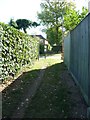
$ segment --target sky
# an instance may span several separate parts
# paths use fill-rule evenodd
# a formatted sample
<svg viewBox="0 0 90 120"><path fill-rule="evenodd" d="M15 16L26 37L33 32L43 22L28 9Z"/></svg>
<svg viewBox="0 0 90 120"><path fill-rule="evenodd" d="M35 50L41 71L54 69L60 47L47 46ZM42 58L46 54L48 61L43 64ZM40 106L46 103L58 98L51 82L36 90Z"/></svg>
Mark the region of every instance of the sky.
<svg viewBox="0 0 90 120"><path fill-rule="evenodd" d="M12 17L14 20L19 19L24 19L22 18L28 19L32 21L34 21L38 22L37 17L37 12L40 12L40 3L44 0L0 0L0 22L8 23ZM82 6L88 6L88 0L70 0L73 1L76 3L77 9L81 10ZM43 34L44 36L45 37L46 37L44 33L41 32L42 26L40 28L40 26L36 28L33 28L29 30L28 31L29 34Z"/></svg>

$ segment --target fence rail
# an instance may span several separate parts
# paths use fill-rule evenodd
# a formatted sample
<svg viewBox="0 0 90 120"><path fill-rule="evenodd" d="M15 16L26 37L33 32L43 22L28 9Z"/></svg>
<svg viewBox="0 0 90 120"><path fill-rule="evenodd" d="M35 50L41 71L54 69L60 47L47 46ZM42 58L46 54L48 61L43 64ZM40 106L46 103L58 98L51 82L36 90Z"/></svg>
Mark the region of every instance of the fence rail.
<svg viewBox="0 0 90 120"><path fill-rule="evenodd" d="M75 81L80 88L81 91L89 107L90 105L90 12L83 21L73 30L72 30L64 40L64 61L71 73Z"/></svg>

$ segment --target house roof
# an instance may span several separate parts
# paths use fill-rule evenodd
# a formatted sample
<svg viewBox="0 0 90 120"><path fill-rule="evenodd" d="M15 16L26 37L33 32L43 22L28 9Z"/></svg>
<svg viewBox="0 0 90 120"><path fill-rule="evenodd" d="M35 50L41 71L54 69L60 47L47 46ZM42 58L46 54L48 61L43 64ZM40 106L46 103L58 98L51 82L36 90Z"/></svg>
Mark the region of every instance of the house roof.
<svg viewBox="0 0 90 120"><path fill-rule="evenodd" d="M33 37L37 37L41 39L46 40L42 35L30 35Z"/></svg>
<svg viewBox="0 0 90 120"><path fill-rule="evenodd" d="M48 41L41 35L31 35L31 37L37 37L41 40L39 42L44 45L44 44L48 44Z"/></svg>

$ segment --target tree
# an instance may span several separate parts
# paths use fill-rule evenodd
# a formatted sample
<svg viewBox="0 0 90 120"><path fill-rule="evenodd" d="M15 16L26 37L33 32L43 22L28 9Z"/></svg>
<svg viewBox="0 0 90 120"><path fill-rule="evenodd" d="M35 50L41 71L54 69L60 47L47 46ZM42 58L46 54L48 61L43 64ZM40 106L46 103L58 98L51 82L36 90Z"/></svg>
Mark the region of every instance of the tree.
<svg viewBox="0 0 90 120"><path fill-rule="evenodd" d="M84 7L82 7L82 11L79 15L79 20L82 21L84 19L88 12L88 9Z"/></svg>
<svg viewBox="0 0 90 120"><path fill-rule="evenodd" d="M64 28L69 31L75 28L85 17L88 12L88 10L84 7L82 7L82 11L80 14L80 11L77 11L73 9L69 9L67 10L65 15L64 16Z"/></svg>
<svg viewBox="0 0 90 120"><path fill-rule="evenodd" d="M53 38L57 39L54 41L60 41L58 40L59 38L58 37L60 28L62 25L62 18L65 13L66 10L68 6L68 4L65 0L63 1L58 0L54 0L50 2L49 0L45 0L45 2L41 4L42 11L40 12L42 13L38 13L38 17L45 26L46 24L49 28L53 28L54 26L55 31L54 29L55 33L55 37ZM73 5L71 4L71 6L75 6Z"/></svg>
<svg viewBox="0 0 90 120"><path fill-rule="evenodd" d="M32 23L30 20L24 19L17 19L16 21L18 28L19 29L23 29L24 32L27 33L26 30L27 28L31 27Z"/></svg>
<svg viewBox="0 0 90 120"><path fill-rule="evenodd" d="M40 26L38 25L41 25L36 22L32 22L32 26L35 27Z"/></svg>
<svg viewBox="0 0 90 120"><path fill-rule="evenodd" d="M63 26L64 30L65 28L65 32L66 31L70 30L69 31L76 27L77 24L81 21L83 17L85 17L86 13L87 12L82 11L84 12L84 16L82 13L80 15L79 11L76 11L75 8L76 8L74 3L72 2L66 2L66 0L44 0L43 4L42 2L41 5L41 13L38 13L38 20L39 18L42 24L47 26L48 30L54 28L54 33L55 37L53 38L57 39L55 41L59 41L59 32ZM57 45L58 42L56 42Z"/></svg>
<svg viewBox="0 0 90 120"><path fill-rule="evenodd" d="M17 19L15 22L12 18L9 23L10 26L12 26L17 29L23 29L24 32L27 33L26 29L32 27L36 27L40 25L41 24L36 23L38 22L33 22L29 20L25 19Z"/></svg>
<svg viewBox="0 0 90 120"><path fill-rule="evenodd" d="M56 41L55 37L56 39L55 31L56 33L56 31L54 27L50 27L52 28L49 28L46 30L47 38L51 46L53 46L55 44L60 45L62 40L62 32L59 28L58 35L58 41Z"/></svg>
<svg viewBox="0 0 90 120"><path fill-rule="evenodd" d="M18 28L18 26L16 22L15 23L14 19L11 18L9 24L8 22L9 25L15 27L13 28Z"/></svg>

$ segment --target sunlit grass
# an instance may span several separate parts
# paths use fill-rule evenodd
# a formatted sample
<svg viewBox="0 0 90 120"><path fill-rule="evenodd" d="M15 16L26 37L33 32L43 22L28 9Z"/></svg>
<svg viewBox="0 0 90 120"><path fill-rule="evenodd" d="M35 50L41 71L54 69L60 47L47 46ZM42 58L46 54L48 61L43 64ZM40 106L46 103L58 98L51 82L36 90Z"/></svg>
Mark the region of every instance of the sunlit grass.
<svg viewBox="0 0 90 120"><path fill-rule="evenodd" d="M40 69L44 66L46 66L46 67L54 65L54 64L62 62L63 61L61 61L57 59L52 59L54 58L50 59L51 58L47 59L40 59L40 60L35 62L34 67L33 65L32 69Z"/></svg>

